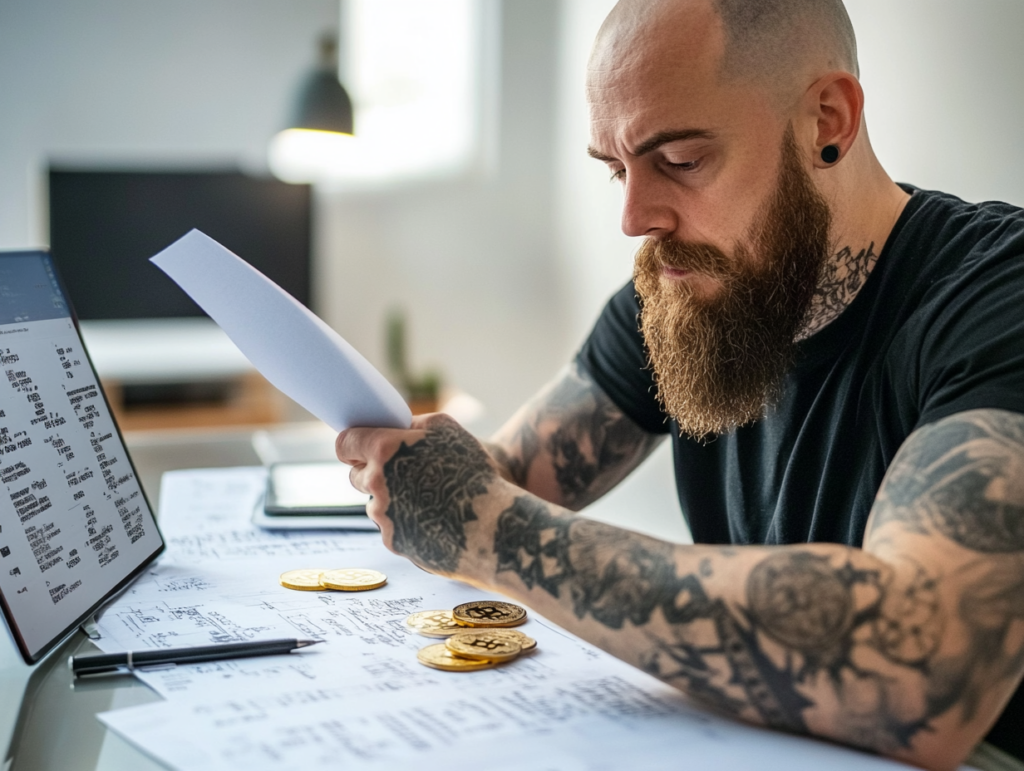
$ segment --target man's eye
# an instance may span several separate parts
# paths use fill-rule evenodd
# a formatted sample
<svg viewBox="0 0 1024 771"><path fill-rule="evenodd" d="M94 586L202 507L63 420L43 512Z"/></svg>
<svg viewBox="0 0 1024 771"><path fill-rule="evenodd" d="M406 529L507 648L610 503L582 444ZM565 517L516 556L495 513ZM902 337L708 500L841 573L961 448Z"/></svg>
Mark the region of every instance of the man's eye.
<svg viewBox="0 0 1024 771"><path fill-rule="evenodd" d="M610 179L611 182L615 182L624 180L626 175L626 169L620 169L612 172Z"/></svg>
<svg viewBox="0 0 1024 771"><path fill-rule="evenodd" d="M668 165L673 168L685 171L692 171L699 167L700 163L700 159L676 163L675 162L667 161Z"/></svg>

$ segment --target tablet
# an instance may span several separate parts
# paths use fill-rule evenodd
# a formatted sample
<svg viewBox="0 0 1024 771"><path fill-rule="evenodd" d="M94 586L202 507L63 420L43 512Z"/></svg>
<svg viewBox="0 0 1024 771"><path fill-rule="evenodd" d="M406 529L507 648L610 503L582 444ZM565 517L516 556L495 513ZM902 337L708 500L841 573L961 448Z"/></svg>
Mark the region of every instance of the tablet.
<svg viewBox="0 0 1024 771"><path fill-rule="evenodd" d="M365 515L370 496L354 488L349 479L351 467L338 461L317 462L282 462L271 465L268 472L268 483L264 506L265 513L269 516L296 516Z"/></svg>
<svg viewBox="0 0 1024 771"><path fill-rule="evenodd" d="M0 610L25 661L33 664L123 588L162 552L165 545L83 343L68 299L49 254L44 251L0 252Z"/></svg>
<svg viewBox="0 0 1024 771"><path fill-rule="evenodd" d="M366 515L366 507L370 500L370 496L355 489L349 480L351 467L335 461L283 462L272 464L268 470L267 489L262 503L254 512L252 520L258 527L268 530L332 530L377 532L378 528Z"/></svg>

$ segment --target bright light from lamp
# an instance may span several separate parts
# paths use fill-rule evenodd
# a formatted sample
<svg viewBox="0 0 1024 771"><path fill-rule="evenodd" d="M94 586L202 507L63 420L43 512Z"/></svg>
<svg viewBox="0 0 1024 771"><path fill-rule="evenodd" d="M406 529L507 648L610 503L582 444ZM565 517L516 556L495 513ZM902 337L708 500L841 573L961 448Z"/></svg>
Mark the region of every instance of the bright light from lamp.
<svg viewBox="0 0 1024 771"><path fill-rule="evenodd" d="M476 149L479 130L478 82L482 21L481 0L343 0L341 30L341 79L355 106L355 137L290 129L282 132L270 143L269 160L272 173L288 182L334 182L341 185L384 184L399 180L455 173L467 166Z"/></svg>
<svg viewBox="0 0 1024 771"><path fill-rule="evenodd" d="M348 161L354 153L353 145L355 141L353 136L334 132L303 129L287 129L278 133L272 140L269 148L268 159L271 172L281 180L292 183L303 183L325 179L341 173L350 165Z"/></svg>

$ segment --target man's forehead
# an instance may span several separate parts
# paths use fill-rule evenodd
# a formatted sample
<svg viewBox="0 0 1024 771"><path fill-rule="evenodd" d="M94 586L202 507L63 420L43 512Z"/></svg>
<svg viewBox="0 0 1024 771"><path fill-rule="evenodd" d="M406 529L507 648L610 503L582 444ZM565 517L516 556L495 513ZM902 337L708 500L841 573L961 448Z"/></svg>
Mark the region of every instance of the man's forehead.
<svg viewBox="0 0 1024 771"><path fill-rule="evenodd" d="M601 31L596 42L587 72L587 93L595 134L600 133L604 124L628 122L636 124L642 134L644 125L658 126L675 125L682 119L695 126L711 120L715 105L723 95L719 74L724 45L724 34L720 20L709 4L684 1L671 3L652 2L639 11L630 4L624 9L618 6Z"/></svg>
<svg viewBox="0 0 1024 771"><path fill-rule="evenodd" d="M588 68L590 78L606 79L624 71L638 69L655 72L667 69L687 69L695 67L710 74L716 72L725 48L725 31L720 17L709 0L621 0L609 15L599 32L592 51Z"/></svg>

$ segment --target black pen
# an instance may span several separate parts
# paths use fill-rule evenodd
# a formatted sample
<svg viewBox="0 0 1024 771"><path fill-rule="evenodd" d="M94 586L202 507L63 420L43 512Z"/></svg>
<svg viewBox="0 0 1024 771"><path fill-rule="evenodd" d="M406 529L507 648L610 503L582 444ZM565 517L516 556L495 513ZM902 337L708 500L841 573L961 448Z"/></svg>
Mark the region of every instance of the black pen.
<svg viewBox="0 0 1024 771"><path fill-rule="evenodd" d="M318 640L277 639L184 648L176 648L105 654L92 654L70 657L68 663L75 676L111 674L132 670L145 666L188 664L235 658L282 654L322 642Z"/></svg>

